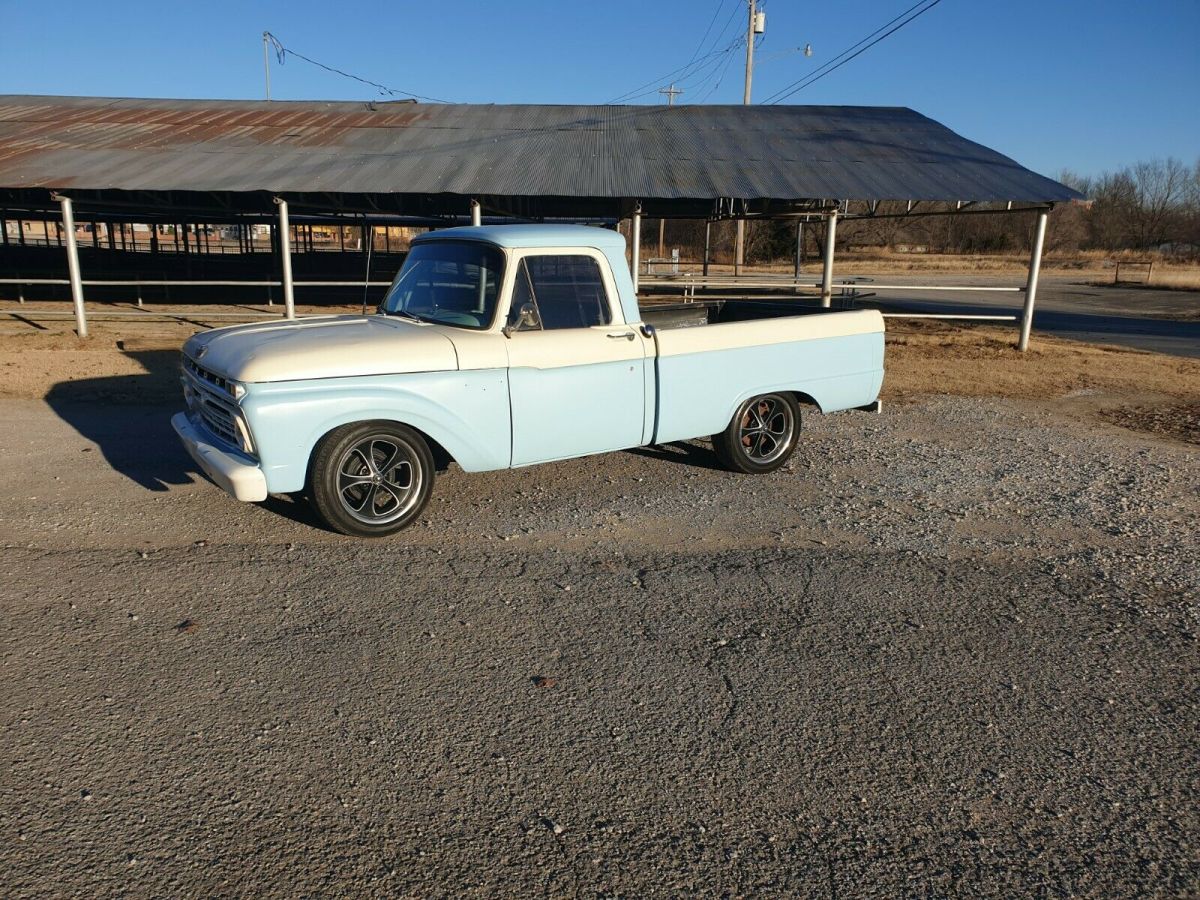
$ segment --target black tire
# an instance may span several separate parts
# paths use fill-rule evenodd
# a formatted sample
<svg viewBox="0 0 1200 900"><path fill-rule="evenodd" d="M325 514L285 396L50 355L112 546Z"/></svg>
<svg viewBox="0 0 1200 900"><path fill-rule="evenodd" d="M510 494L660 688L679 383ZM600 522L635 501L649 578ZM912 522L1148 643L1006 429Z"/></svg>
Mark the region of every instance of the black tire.
<svg viewBox="0 0 1200 900"><path fill-rule="evenodd" d="M713 448L722 465L732 471L748 474L765 474L781 468L789 459L794 451L801 427L801 415L794 396L786 393L773 393L753 397L743 402L738 408L726 429L720 433L712 436Z"/></svg>
<svg viewBox="0 0 1200 900"><path fill-rule="evenodd" d="M431 494L435 476L434 460L428 443L420 433L405 425L386 421L370 421L346 425L331 432L318 443L311 461L309 494L320 517L331 528L343 534L364 537L382 537L399 531L409 524L422 512Z"/></svg>

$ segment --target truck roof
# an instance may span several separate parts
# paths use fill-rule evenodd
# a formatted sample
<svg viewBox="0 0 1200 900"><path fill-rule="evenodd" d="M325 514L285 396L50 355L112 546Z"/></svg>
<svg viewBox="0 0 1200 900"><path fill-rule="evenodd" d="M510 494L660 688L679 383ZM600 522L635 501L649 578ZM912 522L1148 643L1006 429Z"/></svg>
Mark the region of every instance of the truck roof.
<svg viewBox="0 0 1200 900"><path fill-rule="evenodd" d="M625 237L614 230L594 226L545 224L521 224L519 225L469 226L441 229L414 238L413 243L443 239L472 240L485 241L507 249L537 247L590 247L601 250L615 249L623 254L625 247Z"/></svg>

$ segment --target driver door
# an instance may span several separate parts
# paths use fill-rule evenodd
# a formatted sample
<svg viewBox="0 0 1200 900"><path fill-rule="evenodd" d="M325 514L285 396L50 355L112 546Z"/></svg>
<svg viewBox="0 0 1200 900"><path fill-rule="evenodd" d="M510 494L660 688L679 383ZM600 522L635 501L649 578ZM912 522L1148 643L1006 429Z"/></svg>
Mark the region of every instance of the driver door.
<svg viewBox="0 0 1200 900"><path fill-rule="evenodd" d="M646 342L638 329L624 322L605 259L593 250L574 249L522 255L517 261L508 322L509 387L512 422L512 466L519 466L637 446L641 443L646 412L645 387L647 359Z"/></svg>

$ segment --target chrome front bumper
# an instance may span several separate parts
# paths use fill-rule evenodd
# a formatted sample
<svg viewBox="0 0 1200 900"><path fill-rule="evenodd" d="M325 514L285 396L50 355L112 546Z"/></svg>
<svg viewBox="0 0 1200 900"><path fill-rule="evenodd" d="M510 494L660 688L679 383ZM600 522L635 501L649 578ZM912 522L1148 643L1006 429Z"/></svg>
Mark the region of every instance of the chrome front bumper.
<svg viewBox="0 0 1200 900"><path fill-rule="evenodd" d="M265 500L268 494L265 476L261 469L211 444L186 414L181 412L172 417L171 424L194 461L217 485L240 501L257 502Z"/></svg>

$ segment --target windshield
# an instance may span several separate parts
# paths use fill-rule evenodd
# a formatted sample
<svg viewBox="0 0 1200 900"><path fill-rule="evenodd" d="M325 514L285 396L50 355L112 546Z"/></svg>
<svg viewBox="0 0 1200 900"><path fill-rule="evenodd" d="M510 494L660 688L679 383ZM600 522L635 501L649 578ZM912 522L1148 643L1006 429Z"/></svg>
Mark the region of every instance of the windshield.
<svg viewBox="0 0 1200 900"><path fill-rule="evenodd" d="M480 242L447 240L415 243L379 309L386 314L403 315L429 322L479 329L489 328L494 316L502 273L503 255L494 247Z"/></svg>

